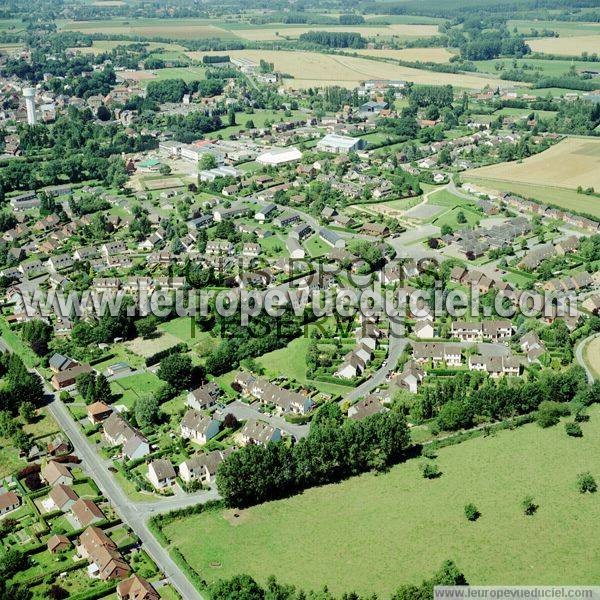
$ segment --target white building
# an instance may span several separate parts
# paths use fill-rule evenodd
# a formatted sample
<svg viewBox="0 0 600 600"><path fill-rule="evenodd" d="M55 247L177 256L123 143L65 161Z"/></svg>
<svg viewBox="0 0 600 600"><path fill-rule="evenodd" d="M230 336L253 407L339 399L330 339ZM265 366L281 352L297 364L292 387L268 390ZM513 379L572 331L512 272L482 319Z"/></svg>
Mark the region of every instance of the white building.
<svg viewBox="0 0 600 600"><path fill-rule="evenodd" d="M302 157L302 152L297 148L293 146L285 148L274 148L257 156L256 160L259 164L271 166L276 166L293 162L300 160Z"/></svg>
<svg viewBox="0 0 600 600"><path fill-rule="evenodd" d="M353 151L357 151L363 149L365 145L364 139L334 134L328 134L319 141L316 146L317 151L328 152L340 154L346 154Z"/></svg>

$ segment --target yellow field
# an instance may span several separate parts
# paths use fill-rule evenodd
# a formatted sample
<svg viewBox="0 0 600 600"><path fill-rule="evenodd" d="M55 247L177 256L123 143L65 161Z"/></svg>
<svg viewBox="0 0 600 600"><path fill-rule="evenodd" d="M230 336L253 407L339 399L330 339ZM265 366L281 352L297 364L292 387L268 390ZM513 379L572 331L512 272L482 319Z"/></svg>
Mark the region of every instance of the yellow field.
<svg viewBox="0 0 600 600"><path fill-rule="evenodd" d="M472 75L433 72L394 65L362 58L307 52L251 50L226 51L230 57L244 57L258 62L262 59L274 63L276 70L291 75L294 79L284 79L284 85L291 88L302 89L338 85L349 88L355 87L359 82L371 79L393 79L406 80L421 84L451 84L459 88L480 89L487 85L505 87L520 85L512 82L498 80L489 76L483 77ZM201 60L202 56L211 52L188 52L187 55L196 60Z"/></svg>
<svg viewBox="0 0 600 600"><path fill-rule="evenodd" d="M589 368L593 374L596 378L600 377L600 337L597 337L588 342L584 350L584 357L587 364Z"/></svg>
<svg viewBox="0 0 600 600"><path fill-rule="evenodd" d="M600 190L600 138L567 138L543 152L528 158L519 163L513 162L500 164L471 170L464 172L466 177L472 176L487 179L575 189L580 185L584 188L591 187Z"/></svg>
<svg viewBox="0 0 600 600"><path fill-rule="evenodd" d="M100 54L104 52L109 51L120 45L130 45L138 42L111 40L103 40L99 41L93 41L91 47L79 47L71 48L68 50L85 54ZM186 49L181 45L172 43L146 42L146 47L150 50L163 49L164 51L181 52L185 52Z"/></svg>
<svg viewBox="0 0 600 600"><path fill-rule="evenodd" d="M381 58L389 58L399 60L410 61L414 62L419 61L426 62L447 63L454 54L445 48L439 48L434 47L430 48L416 48L394 49L360 49L351 51L361 55L371 56Z"/></svg>
<svg viewBox="0 0 600 600"><path fill-rule="evenodd" d="M380 37L430 37L438 34L438 25L431 25L390 24L378 26L320 26L292 27L284 25L271 28L256 28L235 30L236 35L245 39L255 41L270 41L287 38L297 38L303 33L311 31L322 31L351 32L358 33L367 38Z"/></svg>
<svg viewBox="0 0 600 600"><path fill-rule="evenodd" d="M528 40L527 43L534 52L538 52L552 54L568 56L580 56L582 52L595 53L600 53L600 35L581 35L581 36L550 38L543 38Z"/></svg>

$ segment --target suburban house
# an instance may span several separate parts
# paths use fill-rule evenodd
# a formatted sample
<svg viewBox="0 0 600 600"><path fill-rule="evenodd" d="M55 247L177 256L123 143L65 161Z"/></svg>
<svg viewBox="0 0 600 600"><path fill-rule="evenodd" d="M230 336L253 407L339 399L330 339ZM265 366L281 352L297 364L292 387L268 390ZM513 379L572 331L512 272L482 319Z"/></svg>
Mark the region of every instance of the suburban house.
<svg viewBox="0 0 600 600"><path fill-rule="evenodd" d="M105 515L97 505L92 500L79 498L71 507L71 512L74 519L80 528L84 528L105 519Z"/></svg>
<svg viewBox="0 0 600 600"><path fill-rule="evenodd" d="M53 486L60 484L67 485L72 485L74 478L69 468L64 464L53 461L49 461L41 470L41 477L48 485Z"/></svg>
<svg viewBox="0 0 600 600"><path fill-rule="evenodd" d="M4 493L0 494L0 515L3 515L19 507L20 505L20 499L15 492L9 491Z"/></svg>
<svg viewBox="0 0 600 600"><path fill-rule="evenodd" d="M92 372L92 369L89 364L81 364L66 369L59 372L55 373L51 380L52 386L58 391L75 385L77 378L83 374Z"/></svg>
<svg viewBox="0 0 600 600"><path fill-rule="evenodd" d="M97 401L87 406L87 416L92 425L96 425L102 422L108 418L112 413L112 408L103 402L101 401Z"/></svg>
<svg viewBox="0 0 600 600"><path fill-rule="evenodd" d="M170 461L166 459L155 459L148 465L148 478L156 489L162 489L170 486L175 483L176 475L175 471Z"/></svg>
<svg viewBox="0 0 600 600"><path fill-rule="evenodd" d="M219 386L213 381L211 381L188 393L187 400L187 404L188 406L197 410L204 410L209 409L215 406L221 393Z"/></svg>
<svg viewBox="0 0 600 600"><path fill-rule="evenodd" d="M130 460L134 460L146 456L150 451L149 443L144 436L130 425L117 412L113 412L104 422L103 427L104 438L113 446L123 446L122 451L123 455Z"/></svg>
<svg viewBox="0 0 600 600"><path fill-rule="evenodd" d="M248 420L238 434L238 438L241 445L245 446L251 444L255 444L264 446L271 442L279 441L281 438L281 430L273 427L261 421L253 420Z"/></svg>
<svg viewBox="0 0 600 600"><path fill-rule="evenodd" d="M408 360L405 364L402 372L395 377L394 380L395 384L400 387L407 390L412 393L417 393L418 387L425 377L425 373L414 360Z"/></svg>
<svg viewBox="0 0 600 600"><path fill-rule="evenodd" d="M460 366L462 363L462 348L456 344L443 343L437 342L412 342L413 354L414 360L418 363L423 363L431 360L434 365L445 363L449 366Z"/></svg>
<svg viewBox="0 0 600 600"><path fill-rule="evenodd" d="M361 420L369 416L383 412L386 410L381 403L380 399L374 395L370 394L353 405L348 408L348 418L356 420Z"/></svg>
<svg viewBox="0 0 600 600"><path fill-rule="evenodd" d="M183 438L191 440L198 444L203 445L219 433L220 425L219 421L215 420L195 409L189 409L185 414L181 422L181 434Z"/></svg>
<svg viewBox="0 0 600 600"><path fill-rule="evenodd" d="M480 341L484 339L489 339L495 342L508 339L513 335L513 326L510 320L498 320L494 321L470 322L452 322L451 336L458 338L462 341Z"/></svg>
<svg viewBox="0 0 600 600"><path fill-rule="evenodd" d="M73 505L79 498L79 497L72 487L62 484L56 484L49 493L49 500L53 507L64 512L69 511Z"/></svg>
<svg viewBox="0 0 600 600"><path fill-rule="evenodd" d="M76 366L80 363L68 357L58 353L54 353L49 360L48 364L50 369L55 373L57 373Z"/></svg>
<svg viewBox="0 0 600 600"><path fill-rule="evenodd" d="M51 554L55 554L66 551L71 547L71 541L64 535L60 534L58 535L54 535L49 538L47 542L47 546L48 550Z"/></svg>
<svg viewBox="0 0 600 600"><path fill-rule="evenodd" d="M89 561L88 574L91 577L96 577L102 580L116 579L120 579L129 575L131 571L129 566L117 548L117 546L102 530L95 526L89 526L79 537L77 551L80 557Z"/></svg>
<svg viewBox="0 0 600 600"><path fill-rule="evenodd" d="M492 377L498 377L503 375L512 376L519 376L521 363L519 358L515 356L491 356L471 355L468 360L469 370L485 371Z"/></svg>
<svg viewBox="0 0 600 600"><path fill-rule="evenodd" d="M120 582L117 588L117 595L120 600L160 600L160 595L149 582L135 574L133 576Z"/></svg>
<svg viewBox="0 0 600 600"><path fill-rule="evenodd" d="M428 315L427 317L417 320L413 328L413 334L417 337L421 339L430 339L435 336L434 323Z"/></svg>
<svg viewBox="0 0 600 600"><path fill-rule="evenodd" d="M179 465L179 474L182 480L187 483L197 480L203 484L209 486L214 483L217 470L219 466L228 455L233 451L229 449L224 451L217 450L206 454L196 454L191 457Z"/></svg>

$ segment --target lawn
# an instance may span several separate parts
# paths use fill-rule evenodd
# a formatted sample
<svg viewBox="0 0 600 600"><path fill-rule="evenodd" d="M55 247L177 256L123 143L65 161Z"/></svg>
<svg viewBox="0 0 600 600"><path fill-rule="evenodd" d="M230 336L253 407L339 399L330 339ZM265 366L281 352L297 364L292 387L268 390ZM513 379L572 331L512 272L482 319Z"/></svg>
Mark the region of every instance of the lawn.
<svg viewBox="0 0 600 600"><path fill-rule="evenodd" d="M117 404L124 405L130 409L138 398L144 395L152 394L160 388L163 382L157 376L152 373L138 373L130 376L121 378L111 382L111 390L114 395L120 396L116 401Z"/></svg>
<svg viewBox="0 0 600 600"><path fill-rule="evenodd" d="M290 499L268 503L245 510L227 511L219 510L182 519L166 526L164 533L205 580L210 581L246 572L264 582L271 573L283 581L310 589L320 589L325 583L334 594L354 590L360 594L376 593L387 598L400 583L418 583L451 557L472 584L600 584L598 541L600 533L600 498L596 495L580 495L574 485L578 473L591 470L598 479L600 472L596 457L600 451L600 407L590 410L591 422L583 424L584 438L576 439L566 436L563 425L544 430L533 424L441 449L436 461L443 474L439 479L424 480L419 469L420 460L411 460L382 475L367 474L338 484L313 489ZM520 501L530 493L540 507L533 517L524 516ZM467 502L474 502L483 515L476 523L467 522L463 509Z"/></svg>
<svg viewBox="0 0 600 600"><path fill-rule="evenodd" d="M308 253L311 257L317 257L322 256L329 253L332 248L320 238L317 234L314 234L302 243L306 249Z"/></svg>

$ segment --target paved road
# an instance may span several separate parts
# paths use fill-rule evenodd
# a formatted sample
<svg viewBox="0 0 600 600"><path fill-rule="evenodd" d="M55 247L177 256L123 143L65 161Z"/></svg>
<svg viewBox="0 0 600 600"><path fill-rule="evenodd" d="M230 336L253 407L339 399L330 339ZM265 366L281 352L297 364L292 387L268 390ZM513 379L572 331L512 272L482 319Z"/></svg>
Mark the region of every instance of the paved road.
<svg viewBox="0 0 600 600"><path fill-rule="evenodd" d="M99 456L73 419L65 406L51 391L53 399L48 405L51 413L71 441L76 454L80 457L86 470L94 479L103 493L111 502L123 520L141 540L145 549L185 600L203 600L203 596L198 592L171 558L167 550L160 545L148 527L147 520L152 513L163 512L177 508L182 508L216 498L216 492L212 491L189 495L179 498L171 498L153 503L137 503L128 498L108 469L110 463Z"/></svg>
<svg viewBox="0 0 600 600"><path fill-rule="evenodd" d="M600 333L596 333L583 340L576 346L575 351L575 356L576 360L580 366L582 366L586 373L587 378L589 384L594 383L595 377L585 360L583 355L583 351L589 342L594 339L600 336Z"/></svg>

